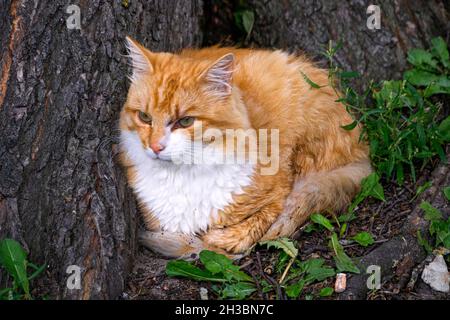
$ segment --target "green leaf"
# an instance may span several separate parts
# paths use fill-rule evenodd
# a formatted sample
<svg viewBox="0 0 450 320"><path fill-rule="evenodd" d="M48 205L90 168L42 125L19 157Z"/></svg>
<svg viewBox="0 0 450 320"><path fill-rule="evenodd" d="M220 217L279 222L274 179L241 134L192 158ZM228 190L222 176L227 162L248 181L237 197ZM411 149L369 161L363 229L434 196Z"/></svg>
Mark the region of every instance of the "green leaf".
<svg viewBox="0 0 450 320"><path fill-rule="evenodd" d="M352 238L354 240L361 245L365 247L366 247L373 244L374 242L374 240L371 234L367 232L361 232L357 234Z"/></svg>
<svg viewBox="0 0 450 320"><path fill-rule="evenodd" d="M285 290L287 296L291 298L297 298L301 293L305 285L305 282L302 278L300 281L292 285L287 286Z"/></svg>
<svg viewBox="0 0 450 320"><path fill-rule="evenodd" d="M450 249L450 232L442 241L443 244L446 249Z"/></svg>
<svg viewBox="0 0 450 320"><path fill-rule="evenodd" d="M335 270L332 268L328 266L324 266L323 263L323 259L311 259L309 260L316 261L320 261L320 263L310 263L306 269L306 274L304 278L307 284L311 283L315 281L319 281L319 282L324 280L335 275Z"/></svg>
<svg viewBox="0 0 450 320"><path fill-rule="evenodd" d="M424 91L423 96L427 98L437 94L450 94L450 86L445 84L448 80L450 82L449 78L443 81L442 79L444 78L440 77L438 81L427 86Z"/></svg>
<svg viewBox="0 0 450 320"><path fill-rule="evenodd" d="M373 172L368 176L364 178L361 182L361 191L357 195L348 209L348 214L352 214L357 205L361 203L364 199L370 196L380 200L385 201L383 186L379 182L379 177L377 173Z"/></svg>
<svg viewBox="0 0 450 320"><path fill-rule="evenodd" d="M225 282L228 281L222 276L218 275L214 275L210 272L199 268L186 261L182 260L172 260L167 263L166 270L166 274L173 277L175 276L179 276L188 278L199 281Z"/></svg>
<svg viewBox="0 0 450 320"><path fill-rule="evenodd" d="M236 283L226 284L222 291L221 292L221 297L223 298L238 299L242 300L249 296L254 292L256 291L256 287L253 283L245 282L238 282Z"/></svg>
<svg viewBox="0 0 450 320"><path fill-rule="evenodd" d="M414 198L418 197L420 195L432 186L432 182L429 181L427 182L422 185L418 187Z"/></svg>
<svg viewBox="0 0 450 320"><path fill-rule="evenodd" d="M385 199L383 186L379 183L377 183L374 187L369 195L379 200L386 201Z"/></svg>
<svg viewBox="0 0 450 320"><path fill-rule="evenodd" d="M338 217L338 221L341 223L351 222L352 221L356 219L358 217L352 212L350 213L342 214Z"/></svg>
<svg viewBox="0 0 450 320"><path fill-rule="evenodd" d="M242 13L242 23L243 27L247 34L247 38L249 36L253 28L254 22L254 15L253 11L249 10L244 10Z"/></svg>
<svg viewBox="0 0 450 320"><path fill-rule="evenodd" d="M385 201L384 191L382 186L379 182L380 177L379 179L378 173L374 172L362 180L361 185L361 190L360 194L364 196L364 197L371 196L375 198L380 200Z"/></svg>
<svg viewBox="0 0 450 320"><path fill-rule="evenodd" d="M332 295L334 291L335 290L331 287L325 287L324 289L323 287L319 293L319 296L322 297L328 297Z"/></svg>
<svg viewBox="0 0 450 320"><path fill-rule="evenodd" d="M445 195L446 199L450 201L450 186L446 187L445 187L443 191L444 195Z"/></svg>
<svg viewBox="0 0 450 320"><path fill-rule="evenodd" d="M420 205L419 207L424 210L425 214L424 218L429 221L436 221L442 219L442 213L437 209L432 206L429 202L425 201L423 201Z"/></svg>
<svg viewBox="0 0 450 320"><path fill-rule="evenodd" d="M278 258L278 260L276 266L276 272L279 273L283 272L289 262L292 258L283 251L280 251Z"/></svg>
<svg viewBox="0 0 450 320"><path fill-rule="evenodd" d="M13 288L3 288L5 289L0 289L0 300L14 300L12 299L13 293Z"/></svg>
<svg viewBox="0 0 450 320"><path fill-rule="evenodd" d="M20 286L29 298L29 282L27 274L27 259L26 261L27 254L20 244L16 241L11 239L5 239L0 242L0 263L14 279L15 283Z"/></svg>
<svg viewBox="0 0 450 320"><path fill-rule="evenodd" d="M301 71L300 72L302 75L304 79L311 87L316 89L320 89L322 86L319 85L312 81L306 74Z"/></svg>
<svg viewBox="0 0 450 320"><path fill-rule="evenodd" d="M404 179L404 171L402 163L398 163L396 167L396 177L399 184L399 185L403 185Z"/></svg>
<svg viewBox="0 0 450 320"><path fill-rule="evenodd" d="M446 43L442 37L438 37L431 40L432 46L432 50L435 55L438 56L441 62L446 68L450 68L450 63L449 54Z"/></svg>
<svg viewBox="0 0 450 320"><path fill-rule="evenodd" d="M437 61L433 59L433 55L430 53L422 49L411 49L408 53L408 62L410 62L414 66L427 68L427 66L434 70L434 68L435 70L437 65Z"/></svg>
<svg viewBox="0 0 450 320"><path fill-rule="evenodd" d="M450 249L450 220L446 222L442 221L437 224L439 225L435 227L436 231L436 243L437 245L441 244L445 247ZM436 222L432 222L433 225Z"/></svg>
<svg viewBox="0 0 450 320"><path fill-rule="evenodd" d="M310 258L310 259L303 261L297 261L297 263L299 267L301 272L305 273L309 273L312 270L320 267L324 265L325 261L324 259L320 258Z"/></svg>
<svg viewBox="0 0 450 320"><path fill-rule="evenodd" d="M357 126L358 122L359 121L354 120L356 121L354 121L351 123L350 124L341 126L341 128L342 128L347 131L351 131L352 130Z"/></svg>
<svg viewBox="0 0 450 320"><path fill-rule="evenodd" d="M340 229L339 233L339 237L343 237L347 229L348 225L347 223L343 223Z"/></svg>
<svg viewBox="0 0 450 320"><path fill-rule="evenodd" d="M345 72L340 72L339 76L342 78L348 79L349 78L356 78L360 76L360 74L358 72L354 71L347 71Z"/></svg>
<svg viewBox="0 0 450 320"><path fill-rule="evenodd" d="M450 142L450 117L449 115L446 119L441 122L438 128L438 132L443 136L445 141L448 142Z"/></svg>
<svg viewBox="0 0 450 320"><path fill-rule="evenodd" d="M202 250L199 255L200 260L208 271L215 275L219 273L223 274L227 280L232 280L253 282L253 278L241 271L240 271L239 267L233 264L232 260L221 254L212 251L206 250Z"/></svg>
<svg viewBox="0 0 450 320"><path fill-rule="evenodd" d="M320 214L316 213L317 214L312 214L310 218L311 218L312 221L320 225L321 225L330 231L333 231L334 229L334 228L329 219Z"/></svg>
<svg viewBox="0 0 450 320"><path fill-rule="evenodd" d="M413 69L412 70L406 71L404 74L404 78L412 84L418 86L426 86L439 81L439 77L435 74L423 70Z"/></svg>
<svg viewBox="0 0 450 320"><path fill-rule="evenodd" d="M200 261L204 264L205 268L213 274L216 274L224 271L228 266L232 265L232 261L225 256L214 252L212 251L204 250L199 254Z"/></svg>
<svg viewBox="0 0 450 320"><path fill-rule="evenodd" d="M35 278L39 275L45 270L46 266L46 264L44 264L39 267L38 267L31 263L28 263L28 265L34 267L32 268L36 270L28 277L29 282Z"/></svg>
<svg viewBox="0 0 450 320"><path fill-rule="evenodd" d="M361 189L360 194L366 195L370 194L374 187L378 182L379 181L379 177L377 173L375 172L374 172L362 179L361 184Z"/></svg>
<svg viewBox="0 0 450 320"><path fill-rule="evenodd" d="M336 233L333 233L330 240L332 249L333 249L334 253L334 260L335 260L338 271L345 272L345 271L359 274L361 272L358 268L351 259L351 258L347 256L341 244L339 243L338 238Z"/></svg>
<svg viewBox="0 0 450 320"><path fill-rule="evenodd" d="M433 250L432 246L431 246L427 240L423 238L421 233L420 230L417 230L417 235L418 243L423 246L425 250L429 253L431 253Z"/></svg>
<svg viewBox="0 0 450 320"><path fill-rule="evenodd" d="M319 231L319 229L317 225L312 223L311 223L307 225L306 226L303 230L305 233L310 233L315 231Z"/></svg>
<svg viewBox="0 0 450 320"><path fill-rule="evenodd" d="M267 245L267 248L274 247L278 249L281 249L292 258L295 258L298 254L298 250L290 239L286 238L280 238L276 240L271 240L259 242L260 245Z"/></svg>
<svg viewBox="0 0 450 320"><path fill-rule="evenodd" d="M445 230L442 230L442 232L440 232L439 236L442 243L446 249L450 249L450 216L445 223Z"/></svg>

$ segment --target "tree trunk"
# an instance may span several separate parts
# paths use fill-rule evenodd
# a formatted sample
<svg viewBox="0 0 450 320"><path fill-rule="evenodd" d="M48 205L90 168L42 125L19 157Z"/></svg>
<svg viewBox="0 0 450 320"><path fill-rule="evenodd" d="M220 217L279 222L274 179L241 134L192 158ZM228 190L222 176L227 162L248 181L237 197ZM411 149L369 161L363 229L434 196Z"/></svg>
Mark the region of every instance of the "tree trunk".
<svg viewBox="0 0 450 320"><path fill-rule="evenodd" d="M19 240L30 253L30 261L49 265L39 284L51 298L91 299L116 298L121 294L136 246L136 209L134 197L126 186L125 179L116 159L118 115L127 93L129 68L124 45L125 36L130 35L154 51L169 51L188 46L197 45L201 43L200 18L202 13L201 0L187 2L134 0L130 1L38 1L0 0L0 52L1 62L0 85L0 239L7 237ZM81 267L81 289L68 289L66 268L71 264ZM66 21L74 11L67 13L66 9L71 3L80 7L81 29L68 29Z"/></svg>
<svg viewBox="0 0 450 320"><path fill-rule="evenodd" d="M224 6L222 2L217 0L210 0L205 11L215 16L207 20L212 25L207 29L206 43L213 44L220 40L225 43L236 42L248 46L285 49L291 52L302 51L320 62L324 61L324 57L319 54L327 47L329 40L342 42L342 47L335 56L338 64L345 70L358 71L363 77L356 83L362 88L371 79L378 80L399 78L406 65L406 54L409 48L428 46L432 37L439 35L450 40L450 2L442 0L402 0L378 1L381 12L381 28L372 30L367 27L367 20L370 15L366 11L369 5L378 3L370 0L334 1L324 0L271 0L265 1L253 0L245 1L245 7L254 12L254 24L250 36L243 42L245 36L239 33L233 22L233 13L239 10L239 1L230 2ZM326 68L326 63L320 63Z"/></svg>

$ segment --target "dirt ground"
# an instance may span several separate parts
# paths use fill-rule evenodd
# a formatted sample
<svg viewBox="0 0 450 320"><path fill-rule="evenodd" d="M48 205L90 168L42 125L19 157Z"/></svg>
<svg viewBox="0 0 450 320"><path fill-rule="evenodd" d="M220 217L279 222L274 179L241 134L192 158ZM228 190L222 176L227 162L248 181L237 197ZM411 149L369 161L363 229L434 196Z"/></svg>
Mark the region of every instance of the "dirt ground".
<svg viewBox="0 0 450 320"><path fill-rule="evenodd" d="M423 173L416 183L406 182L404 186L400 186L393 183L383 183L386 199L386 203L368 198L356 209L357 219L350 222L344 238L349 239L358 232L366 231L372 234L376 243L366 248L351 242L343 245L347 254L354 258L364 256L398 234L406 219L413 209L415 204L414 197L416 188L428 180L434 165L430 165ZM165 268L167 260L141 247L138 254L135 265L128 283L128 288L123 294L123 299L200 299L200 287L207 288L209 299L218 298L211 290L211 284L182 279L170 278L165 275ZM419 278L424 265L415 270L419 275L413 288L407 288L409 278L393 276L388 279L382 279L382 286L380 290L368 293L367 299L387 300L392 299L450 299L450 294L444 294L434 291ZM267 282L276 284L280 274L274 274L275 265L278 260L279 251L260 246L255 248L250 255L241 259L238 263L242 269L256 278L264 278ZM326 232L304 232L306 225L299 230L295 236L299 250L299 259L303 261L312 258L324 258L327 265L334 266L332 254L328 244L329 238ZM288 299L283 291L275 285L274 290L264 294L260 288L249 298L253 299L276 299L277 291L280 299ZM309 293L317 293L321 288L334 285L334 278L330 278L322 282L315 283L304 288L303 294L298 298L302 299ZM339 299L338 294L334 293L329 299Z"/></svg>

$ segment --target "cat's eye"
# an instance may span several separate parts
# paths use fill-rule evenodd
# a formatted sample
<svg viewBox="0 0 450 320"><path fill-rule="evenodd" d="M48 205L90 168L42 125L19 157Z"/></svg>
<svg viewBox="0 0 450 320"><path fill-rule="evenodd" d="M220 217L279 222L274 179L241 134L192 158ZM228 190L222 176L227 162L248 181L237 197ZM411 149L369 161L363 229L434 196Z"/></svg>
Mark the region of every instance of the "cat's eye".
<svg viewBox="0 0 450 320"><path fill-rule="evenodd" d="M195 119L194 117L184 117L179 120L178 120L177 124L181 127L185 128L189 127L194 123Z"/></svg>
<svg viewBox="0 0 450 320"><path fill-rule="evenodd" d="M138 114L138 116L140 120L141 121L147 124L151 125L152 121L152 117L146 113L141 111L139 111Z"/></svg>

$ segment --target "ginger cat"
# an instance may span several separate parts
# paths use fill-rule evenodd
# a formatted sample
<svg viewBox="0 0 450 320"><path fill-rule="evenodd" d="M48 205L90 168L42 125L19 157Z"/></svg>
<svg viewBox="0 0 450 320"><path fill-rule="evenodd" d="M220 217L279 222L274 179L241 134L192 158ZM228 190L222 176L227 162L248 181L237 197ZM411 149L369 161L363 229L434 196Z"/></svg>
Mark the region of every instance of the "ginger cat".
<svg viewBox="0 0 450 320"><path fill-rule="evenodd" d="M348 131L340 127L353 121L328 83L327 72L317 68L304 57L276 51L212 47L198 50L188 49L178 54L151 52L133 40L126 38L133 68L128 96L120 116L121 144L121 160L127 171L128 180L138 199L148 231L140 238L146 246L169 257L194 258L203 248L231 255L243 253L259 241L292 235L313 212L342 211L359 190L361 180L371 172L367 145L359 142L360 128ZM319 89L312 88L303 78L302 73L323 87ZM266 153L254 149L254 143Z"/></svg>

